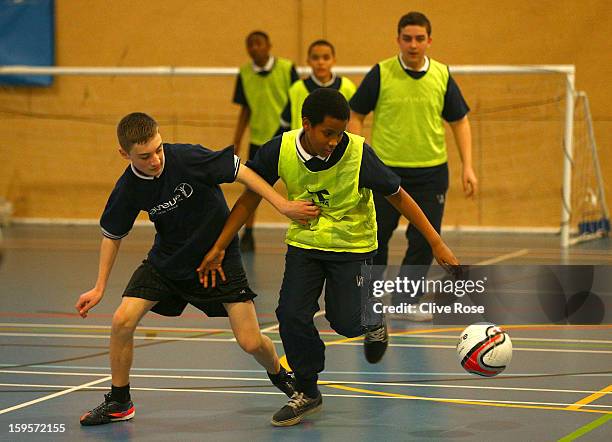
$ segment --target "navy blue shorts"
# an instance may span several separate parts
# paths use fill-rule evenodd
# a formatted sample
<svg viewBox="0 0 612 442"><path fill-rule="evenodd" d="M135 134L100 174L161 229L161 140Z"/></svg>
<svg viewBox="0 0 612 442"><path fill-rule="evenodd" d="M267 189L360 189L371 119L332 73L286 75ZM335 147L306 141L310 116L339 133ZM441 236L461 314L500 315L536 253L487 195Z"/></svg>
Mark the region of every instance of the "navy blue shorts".
<svg viewBox="0 0 612 442"><path fill-rule="evenodd" d="M173 280L166 277L157 270L146 260L134 272L123 294L124 297L133 297L159 302L150 310L164 316L180 316L187 304L191 304L205 313L208 317L227 317L228 315L222 303L242 302L251 300L257 296L250 288L241 260L238 258L225 261L222 266L227 279L225 282L217 278L217 286L213 288L204 288L194 272L194 278L187 280Z"/></svg>

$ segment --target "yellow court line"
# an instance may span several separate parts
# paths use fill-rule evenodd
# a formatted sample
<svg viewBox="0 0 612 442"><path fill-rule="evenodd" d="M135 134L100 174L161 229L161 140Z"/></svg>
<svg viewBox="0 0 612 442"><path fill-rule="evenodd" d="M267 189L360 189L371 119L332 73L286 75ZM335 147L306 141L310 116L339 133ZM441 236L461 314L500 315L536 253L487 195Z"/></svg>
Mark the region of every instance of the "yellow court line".
<svg viewBox="0 0 612 442"><path fill-rule="evenodd" d="M573 405L566 407L569 410L578 410L582 407L612 392L612 384L611 384L597 392L590 395L574 403Z"/></svg>
<svg viewBox="0 0 612 442"><path fill-rule="evenodd" d="M363 389L328 383L322 380L319 385L324 385L331 388L368 394L389 397L436 402L453 403L459 404L508 408L533 409L563 411L582 412L604 414L612 414L606 411L587 409L580 408L606 394L612 389L612 385L579 401L574 405L566 407L543 406L514 404L509 404L490 402L476 402L457 399L413 396L372 390ZM402 335L422 333L434 333L456 331L462 331L463 327L450 327L438 329L427 329L409 330L402 332L396 333L396 335ZM526 325L502 326L502 328L511 329L524 329L540 327L551 328L559 328L563 327L582 328L578 325L559 326L540 324L524 324ZM326 346L334 345L364 339L360 336L358 337L341 339L329 342L324 342ZM291 369L287 361L286 354L279 358L281 366L290 371ZM603 328L612 327L612 325L603 325ZM588 398L594 397L587 402Z"/></svg>
<svg viewBox="0 0 612 442"><path fill-rule="evenodd" d="M413 396L387 392L356 388L343 385L329 384L322 382L321 384L331 388L355 392L394 398L417 400L436 402L454 403L458 404L508 408L535 409L563 411L584 412L602 414L608 414L612 415L612 412L588 409L581 409L571 410L565 407L544 406L532 405L510 404L490 402L475 402L466 400L446 398L440 398Z"/></svg>

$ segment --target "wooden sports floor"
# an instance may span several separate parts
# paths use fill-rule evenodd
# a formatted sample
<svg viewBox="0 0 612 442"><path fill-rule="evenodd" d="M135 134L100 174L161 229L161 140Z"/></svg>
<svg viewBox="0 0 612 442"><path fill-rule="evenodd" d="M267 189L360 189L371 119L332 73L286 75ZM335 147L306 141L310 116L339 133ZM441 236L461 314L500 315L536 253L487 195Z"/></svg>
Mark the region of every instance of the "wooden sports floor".
<svg viewBox="0 0 612 442"><path fill-rule="evenodd" d="M152 242L152 228L137 228L124 240L104 301L84 320L76 316L73 306L78 295L91 287L95 280L100 233L96 227L62 227L14 225L4 230L4 261L0 269L0 440L102 441L267 441L271 440L346 441L386 440L451 441L550 441L561 440L612 441L612 325L578 325L525 324L506 327L514 344L513 362L504 373L494 378L480 378L465 373L456 360L455 345L462 327L392 320L391 346L382 362L372 366L365 361L360 339L346 340L332 332L322 314L316 320L327 346L326 369L320 377L324 408L293 428L274 428L269 418L286 402L286 397L272 387L258 364L235 344L226 319L209 319L190 307L180 318L165 318L151 313L145 317L137 331L131 385L137 415L130 421L95 427L80 427L79 416L100 403L110 384L107 349L111 317L126 283ZM578 245L563 254L556 236L447 233L445 239L465 264L612 264L612 241L605 239ZM256 302L262 329L276 344L279 354L283 354L274 313L285 261L281 230L261 229L256 232L257 252L243 258L252 287L259 295ZM392 242L391 262L400 262L404 243L401 233Z"/></svg>

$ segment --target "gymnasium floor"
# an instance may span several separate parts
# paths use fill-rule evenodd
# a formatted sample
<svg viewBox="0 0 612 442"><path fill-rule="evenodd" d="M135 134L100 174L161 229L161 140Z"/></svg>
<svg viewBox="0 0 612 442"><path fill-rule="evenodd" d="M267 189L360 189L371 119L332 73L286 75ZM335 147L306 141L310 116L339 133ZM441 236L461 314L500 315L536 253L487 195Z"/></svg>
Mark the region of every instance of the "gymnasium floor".
<svg viewBox="0 0 612 442"><path fill-rule="evenodd" d="M50 227L16 225L5 230L5 258L0 271L0 440L116 440L177 441L284 440L335 441L388 440L533 441L572 440L607 441L612 439L612 325L552 326L522 325L508 328L515 347L510 368L497 378L477 378L464 372L456 360L454 346L461 328L393 320L391 346L381 364L369 365L364 361L361 340L345 340L331 332L323 316L316 320L328 344L326 370L321 376L324 409L293 428L275 428L269 424L270 417L287 399L271 386L257 363L237 348L225 319L207 319L190 307L181 318L165 318L152 314L146 316L137 332L135 358L131 382L137 413L132 421L87 428L79 426L79 415L100 403L109 383L107 344L111 317L126 282L152 242L152 228L137 228L124 240L104 301L84 320L76 316L73 306L78 295L91 287L95 279L100 235L96 227ZM444 237L463 263L546 264L612 264L612 243L609 239L583 244L561 253L556 236L462 234L450 233ZM257 304L261 326L276 344L279 354L283 354L273 313L284 264L282 234L278 229L257 231L257 253L244 259L253 289L258 293ZM15 433L16 424L64 424L64 433ZM404 241L399 233L392 242L391 261L400 262Z"/></svg>

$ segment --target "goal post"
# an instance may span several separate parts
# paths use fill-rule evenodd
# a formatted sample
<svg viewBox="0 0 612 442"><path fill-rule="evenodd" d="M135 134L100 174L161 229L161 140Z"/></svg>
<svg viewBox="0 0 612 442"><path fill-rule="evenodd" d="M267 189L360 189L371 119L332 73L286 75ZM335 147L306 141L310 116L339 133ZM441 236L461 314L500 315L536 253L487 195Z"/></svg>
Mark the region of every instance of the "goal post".
<svg viewBox="0 0 612 442"><path fill-rule="evenodd" d="M479 176L484 192L469 208L451 184L445 218L450 228L493 231L555 231L560 233L562 247L568 247L571 242L570 235L577 227L572 218L572 190L575 110L574 65L450 65L450 69L472 110L470 114ZM109 143L91 126L104 124L104 134L108 133L118 114L145 109L160 117L160 125L172 125L171 134L179 141L200 141L219 146L229 144L235 120L235 110L230 104L237 67L70 67L0 66L0 75L52 75L59 80L57 90L46 91L38 89L25 99L15 87L0 87L0 112L7 121L17 115L30 131L39 124L64 139L65 149L78 148L89 142ZM349 76L357 82L370 70L371 66L338 66L333 69L337 74ZM452 158L448 165L455 176L458 162ZM310 67L299 67L298 72L303 75L310 73ZM36 108L38 100L48 107L40 111ZM75 217L92 217L82 210ZM68 93L82 96L80 102L78 97L63 98ZM9 171L13 177L26 179L17 172ZM536 163L545 159L548 164L543 168ZM18 213L22 204L20 199L14 206ZM51 210L39 217L52 217ZM70 129L60 126L70 120ZM42 135L36 135L36 143L41 143ZM605 196L597 198L605 204ZM71 217L69 213L57 217Z"/></svg>
<svg viewBox="0 0 612 442"><path fill-rule="evenodd" d="M610 217L606 198L605 187L599 157L588 97L585 91L578 91L574 94L575 102L575 125L573 129L574 151L572 158L572 171L571 175L572 183L575 192L572 196L570 223L577 226L576 234L568 239L570 245L601 237L608 236L610 232Z"/></svg>

